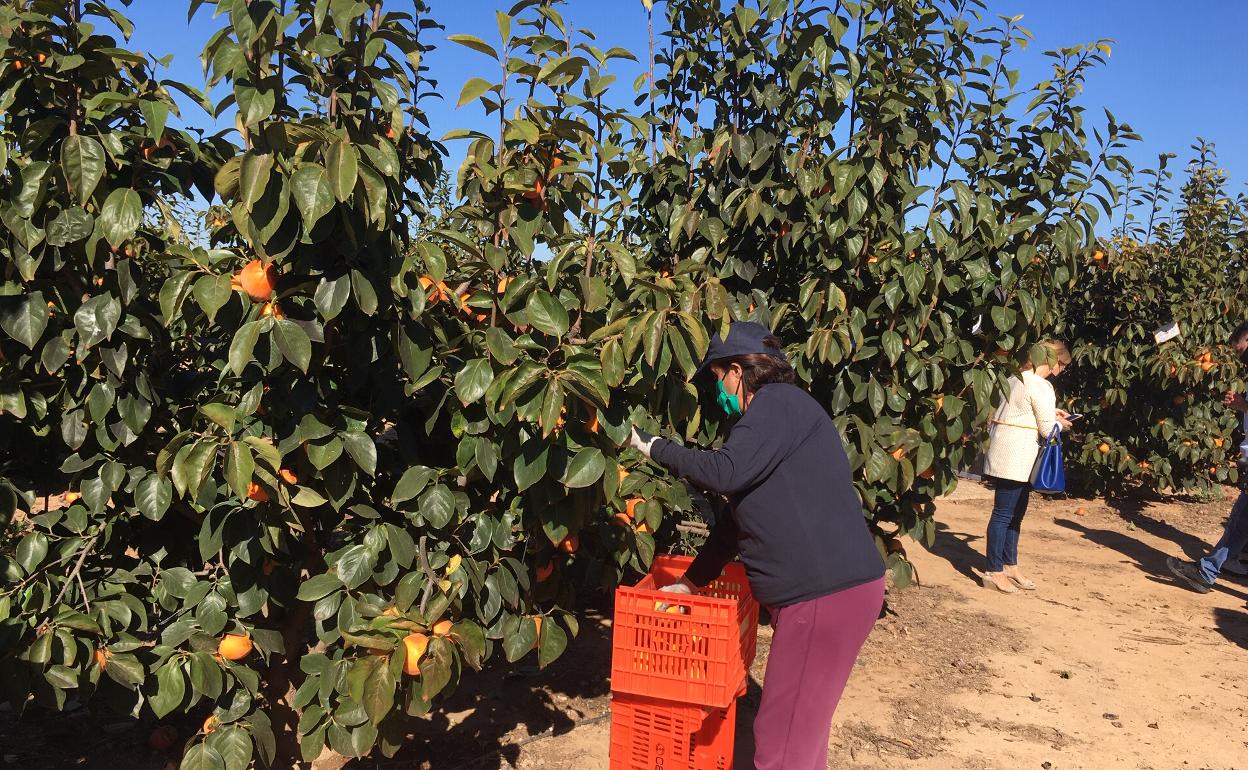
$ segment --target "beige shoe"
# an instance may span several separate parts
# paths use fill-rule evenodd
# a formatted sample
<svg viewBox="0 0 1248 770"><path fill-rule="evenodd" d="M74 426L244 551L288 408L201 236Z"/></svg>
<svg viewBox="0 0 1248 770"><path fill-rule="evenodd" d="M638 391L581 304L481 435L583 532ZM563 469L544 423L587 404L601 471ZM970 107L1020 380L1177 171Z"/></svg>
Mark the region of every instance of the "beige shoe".
<svg viewBox="0 0 1248 770"><path fill-rule="evenodd" d="M1006 565L1002 574L1011 582L1019 588L1024 590L1031 591L1036 590L1037 586L1035 582L1023 576L1016 565Z"/></svg>
<svg viewBox="0 0 1248 770"><path fill-rule="evenodd" d="M1000 572L984 572L982 578L982 587L989 589L994 589L1004 593L1017 593L1018 589L1004 573Z"/></svg>

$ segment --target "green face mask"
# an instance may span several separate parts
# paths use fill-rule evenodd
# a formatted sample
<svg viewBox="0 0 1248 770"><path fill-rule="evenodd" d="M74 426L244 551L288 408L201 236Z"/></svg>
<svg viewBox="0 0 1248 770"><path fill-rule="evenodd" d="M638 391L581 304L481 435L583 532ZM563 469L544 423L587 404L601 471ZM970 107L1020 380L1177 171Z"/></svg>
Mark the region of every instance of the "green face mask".
<svg viewBox="0 0 1248 770"><path fill-rule="evenodd" d="M717 380L717 403L726 415L730 417L740 416L742 412L739 395L727 393L723 380Z"/></svg>

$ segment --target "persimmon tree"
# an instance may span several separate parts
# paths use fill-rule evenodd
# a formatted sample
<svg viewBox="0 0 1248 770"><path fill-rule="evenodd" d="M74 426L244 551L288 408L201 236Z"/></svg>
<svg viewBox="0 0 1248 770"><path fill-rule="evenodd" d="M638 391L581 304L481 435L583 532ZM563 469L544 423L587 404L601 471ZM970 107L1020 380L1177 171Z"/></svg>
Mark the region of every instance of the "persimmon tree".
<svg viewBox="0 0 1248 770"><path fill-rule="evenodd" d="M1063 299L1056 334L1069 338L1077 361L1062 385L1071 410L1087 415L1079 424L1080 445L1070 459L1073 479L1085 490L1120 495L1130 492L1184 491L1207 492L1218 485L1239 481L1235 464L1237 415L1221 405L1224 392L1244 389L1242 366L1224 343L1243 317L1245 228L1243 196L1232 197L1211 146L1203 142L1193 148L1195 154L1173 210L1168 209L1169 154L1161 157L1157 168L1146 172L1131 201L1123 201L1121 222L1115 233L1080 261L1075 290ZM1173 321L1179 325L1179 337L1158 344L1153 334Z"/></svg>
<svg viewBox="0 0 1248 770"><path fill-rule="evenodd" d="M763 320L790 340L800 379L830 408L847 441L859 493L899 581L908 580L910 567L889 535L902 532L930 544L935 534L931 502L956 484L954 473L977 449L968 438L987 420L1004 377L1027 355L1053 309L1053 289L1068 286L1099 218L1118 198L1110 175L1131 132L1108 115L1103 129L1090 138L1076 96L1089 69L1103 62L1109 46L1102 42L1053 52L1054 77L1029 91L1020 90L1011 57L1029 38L1013 18L981 23L977 3L836 3L831 9L811 4L683 2L666 4L671 31L658 54L651 125L655 162L638 152L638 215L629 222L653 270L673 272L669 303L704 318L712 330L733 316ZM671 418L698 427L694 394L688 390L667 402ZM661 337L666 318L652 315L630 319L623 336Z"/></svg>
<svg viewBox="0 0 1248 770"><path fill-rule="evenodd" d="M933 539L932 500L950 490L1002 379L1050 323L1054 287L1066 287L1093 245L1093 226L1118 193L1106 176L1130 130L1112 119L1090 139L1075 95L1107 49L1102 43L1057 52L1053 79L1023 92L1010 59L1027 37L1013 19L982 21L977 3L731 3L673 0L660 8L668 27L643 60L575 26L570 3L522 0L484 29L448 37L481 55L478 75L443 89L425 66L433 20L425 3L191 0L190 11L216 20L202 55L213 103L192 88L154 78L154 63L100 31L131 25L108 3L7 3L0 11L4 152L0 191L5 272L0 293L0 431L28 450L4 460L0 667L9 701L62 707L69 697L121 697L136 711L204 716L182 759L189 769L342 762L377 750L391 756L464 675L490 661L553 663L576 632L583 599L647 568L694 506L687 487L618 447L633 423L712 447L724 428L688 380L714 333L734 319L757 318L785 336L803 384L829 407L848 442L859 492L899 584L911 576L895 535ZM430 136L422 100L454 92L485 107L487 125ZM176 130L178 104L197 104L230 131ZM178 226L194 190L205 201L202 238ZM60 483L77 497L59 510L39 511L33 498ZM462 142L467 154L447 194L443 142ZM614 83L620 69L641 67L635 98Z"/></svg>

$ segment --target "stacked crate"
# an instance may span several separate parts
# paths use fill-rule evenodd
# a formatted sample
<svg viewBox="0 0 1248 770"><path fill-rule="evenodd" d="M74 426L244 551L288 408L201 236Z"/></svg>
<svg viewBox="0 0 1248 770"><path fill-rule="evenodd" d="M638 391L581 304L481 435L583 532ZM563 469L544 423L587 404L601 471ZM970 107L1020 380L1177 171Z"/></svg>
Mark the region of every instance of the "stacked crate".
<svg viewBox="0 0 1248 770"><path fill-rule="evenodd" d="M752 596L742 564L728 564L720 578L692 596L658 591L681 577L691 562L689 557L657 556L649 574L635 586L616 590L612 659L612 695L611 770L652 770L659 767L682 770L731 770L732 765L737 697L744 693L748 671L756 652L758 605Z"/></svg>

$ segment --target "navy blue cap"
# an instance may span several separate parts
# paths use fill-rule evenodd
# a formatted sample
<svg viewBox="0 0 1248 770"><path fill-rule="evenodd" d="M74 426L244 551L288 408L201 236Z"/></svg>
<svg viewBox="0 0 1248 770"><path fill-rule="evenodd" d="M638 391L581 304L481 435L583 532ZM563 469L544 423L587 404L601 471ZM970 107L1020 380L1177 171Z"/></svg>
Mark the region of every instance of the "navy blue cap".
<svg viewBox="0 0 1248 770"><path fill-rule="evenodd" d="M732 322L726 339L722 339L718 333L713 336L706 355L691 379L697 379L715 362L723 359L752 354L765 354L782 361L787 361L783 353L778 349L764 345L764 340L773 334L768 328L757 322Z"/></svg>

